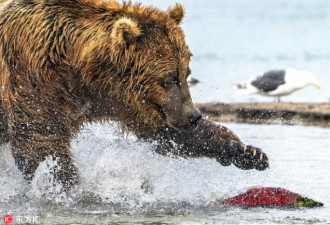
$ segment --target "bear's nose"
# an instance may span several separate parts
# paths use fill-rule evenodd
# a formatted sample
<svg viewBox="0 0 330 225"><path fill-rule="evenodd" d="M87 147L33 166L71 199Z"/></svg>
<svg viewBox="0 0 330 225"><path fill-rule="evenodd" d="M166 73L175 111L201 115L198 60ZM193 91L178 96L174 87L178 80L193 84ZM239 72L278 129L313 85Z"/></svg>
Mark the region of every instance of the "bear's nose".
<svg viewBox="0 0 330 225"><path fill-rule="evenodd" d="M201 113L197 111L198 112L195 112L189 115L188 119L191 125L193 126L197 126L198 122L202 117L202 114Z"/></svg>

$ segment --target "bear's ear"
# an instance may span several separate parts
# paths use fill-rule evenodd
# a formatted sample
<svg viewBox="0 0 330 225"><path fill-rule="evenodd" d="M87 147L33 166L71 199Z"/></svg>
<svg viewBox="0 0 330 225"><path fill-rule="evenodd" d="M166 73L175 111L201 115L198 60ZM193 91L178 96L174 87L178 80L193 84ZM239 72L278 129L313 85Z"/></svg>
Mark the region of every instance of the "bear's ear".
<svg viewBox="0 0 330 225"><path fill-rule="evenodd" d="M167 13L169 16L171 18L176 21L177 24L180 24L184 16L184 9L182 5L178 4L174 5L173 7L169 7L167 11Z"/></svg>
<svg viewBox="0 0 330 225"><path fill-rule="evenodd" d="M141 33L140 28L139 28L137 23L131 19L126 17L123 17L119 19L114 23L113 28L111 34L112 41L115 43L121 44L122 43L126 43L131 41L137 38Z"/></svg>

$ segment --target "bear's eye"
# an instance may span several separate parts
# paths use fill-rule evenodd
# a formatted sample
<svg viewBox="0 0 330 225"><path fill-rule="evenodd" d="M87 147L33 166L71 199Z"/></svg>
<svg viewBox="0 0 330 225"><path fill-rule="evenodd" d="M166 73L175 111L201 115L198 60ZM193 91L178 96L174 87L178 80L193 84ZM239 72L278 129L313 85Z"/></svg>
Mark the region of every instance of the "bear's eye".
<svg viewBox="0 0 330 225"><path fill-rule="evenodd" d="M186 77L189 77L187 76L191 75L191 70L188 66Z"/></svg>
<svg viewBox="0 0 330 225"><path fill-rule="evenodd" d="M179 80L178 73L177 71L173 71L169 73L160 80L160 85L164 87L164 88L168 88L179 84Z"/></svg>

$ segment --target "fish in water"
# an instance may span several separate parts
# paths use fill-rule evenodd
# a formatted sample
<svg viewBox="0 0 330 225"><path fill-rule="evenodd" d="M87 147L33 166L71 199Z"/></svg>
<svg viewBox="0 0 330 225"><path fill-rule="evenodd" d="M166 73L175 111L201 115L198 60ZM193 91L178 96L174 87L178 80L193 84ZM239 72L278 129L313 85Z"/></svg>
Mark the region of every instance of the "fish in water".
<svg viewBox="0 0 330 225"><path fill-rule="evenodd" d="M283 188L275 187L255 187L248 189L246 193L240 194L231 198L226 199L218 201L218 205L247 206L283 206L295 208L298 207L316 207L323 206L323 203L315 201L309 198L303 197L299 194L295 193Z"/></svg>

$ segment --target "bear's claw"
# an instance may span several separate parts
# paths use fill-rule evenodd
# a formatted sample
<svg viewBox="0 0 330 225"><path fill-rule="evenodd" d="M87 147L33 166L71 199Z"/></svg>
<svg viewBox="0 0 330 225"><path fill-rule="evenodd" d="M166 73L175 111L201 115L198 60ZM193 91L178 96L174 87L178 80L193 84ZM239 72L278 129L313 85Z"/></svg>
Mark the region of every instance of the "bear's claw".
<svg viewBox="0 0 330 225"><path fill-rule="evenodd" d="M241 169L247 170L250 169L255 169L261 171L266 169L269 168L269 163L267 155L260 150L262 149L251 146L242 146L238 144L233 144L231 143L230 145L226 145L222 150L220 154L216 156L217 161L222 165L224 166L228 166L232 163L237 167Z"/></svg>
<svg viewBox="0 0 330 225"><path fill-rule="evenodd" d="M246 146L246 150L241 151L238 149L232 156L232 161L235 166L242 169L249 169L264 170L269 167L268 158L266 154L262 152L261 148L257 148L252 146Z"/></svg>

